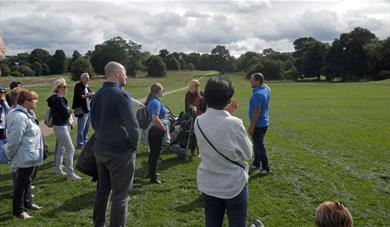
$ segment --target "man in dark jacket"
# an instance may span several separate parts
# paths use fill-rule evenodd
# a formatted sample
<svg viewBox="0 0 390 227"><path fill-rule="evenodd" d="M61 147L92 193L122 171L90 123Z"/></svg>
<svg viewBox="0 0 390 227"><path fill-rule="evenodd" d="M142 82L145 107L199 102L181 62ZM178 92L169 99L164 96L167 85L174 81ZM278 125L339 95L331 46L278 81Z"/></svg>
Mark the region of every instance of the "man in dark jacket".
<svg viewBox="0 0 390 227"><path fill-rule="evenodd" d="M126 84L127 77L125 68L120 64L116 62L109 62L105 67L105 72L106 80L101 87L96 93L91 102L91 122L94 129L96 138L95 145L95 154L98 171L98 181L94 207L93 218L94 226L104 226L106 209L110 193L112 191L111 198L112 202L110 226L126 226L129 190L131 190L135 168L135 154L138 142L138 124L133 111L131 103L131 97L122 89Z"/></svg>
<svg viewBox="0 0 390 227"><path fill-rule="evenodd" d="M76 83L74 90L73 102L72 109L74 109L74 114L77 118L77 144L76 149L82 149L87 142L87 137L90 124L90 104L92 96L94 95L88 85L90 78L88 73L83 73L80 77L80 82Z"/></svg>

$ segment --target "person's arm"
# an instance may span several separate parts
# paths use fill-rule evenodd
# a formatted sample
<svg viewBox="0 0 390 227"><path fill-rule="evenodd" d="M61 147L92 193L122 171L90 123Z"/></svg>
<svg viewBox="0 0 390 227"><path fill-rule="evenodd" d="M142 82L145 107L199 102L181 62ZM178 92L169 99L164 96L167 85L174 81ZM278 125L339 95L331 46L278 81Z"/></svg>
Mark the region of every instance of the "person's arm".
<svg viewBox="0 0 390 227"><path fill-rule="evenodd" d="M133 111L132 106L130 101L131 97L130 97L126 94L121 94L120 98L118 100L118 105L120 117L127 131L130 142L134 147L137 147L138 143L138 137L139 139L138 131L139 125L138 127L138 122Z"/></svg>
<svg viewBox="0 0 390 227"><path fill-rule="evenodd" d="M131 96L131 101L132 105L136 105L143 108L144 107L146 106L141 102L139 100L135 99L132 97Z"/></svg>
<svg viewBox="0 0 390 227"><path fill-rule="evenodd" d="M188 111L192 109L192 105L190 103L191 99L190 101L190 92L187 92L185 96L185 111Z"/></svg>
<svg viewBox="0 0 390 227"><path fill-rule="evenodd" d="M152 120L154 124L162 130L165 131L165 128L158 116L160 112L163 107L161 104L162 103L152 102L150 108L151 108Z"/></svg>
<svg viewBox="0 0 390 227"><path fill-rule="evenodd" d="M13 113L14 115L11 119L7 124L7 129L8 127L7 134L8 132L7 139L7 147L6 152L8 157L12 160L18 150L23 135L26 129L28 120L27 117L23 117L24 113Z"/></svg>
<svg viewBox="0 0 390 227"><path fill-rule="evenodd" d="M253 96L254 108L252 117L248 131L249 134L252 135L257 122L260 118L261 110L262 97L258 94L255 94L254 98Z"/></svg>
<svg viewBox="0 0 390 227"><path fill-rule="evenodd" d="M253 147L252 143L249 138L242 120L240 120L239 127L238 126L236 130L237 134L237 140L235 144L236 148L239 152L239 154L244 161L250 160L251 159L253 154L252 147Z"/></svg>

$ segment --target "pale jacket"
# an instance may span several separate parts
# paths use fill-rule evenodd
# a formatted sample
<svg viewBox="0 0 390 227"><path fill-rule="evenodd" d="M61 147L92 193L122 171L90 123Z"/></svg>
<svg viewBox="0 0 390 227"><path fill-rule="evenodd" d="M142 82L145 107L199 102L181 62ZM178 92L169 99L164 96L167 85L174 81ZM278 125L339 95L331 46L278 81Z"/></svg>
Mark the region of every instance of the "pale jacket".
<svg viewBox="0 0 390 227"><path fill-rule="evenodd" d="M228 199L233 198L241 192L247 183L249 178L248 171L248 165L247 161L252 158L252 144L248 136L242 120L223 110L217 110L212 108L208 108L205 113L197 117L194 127L201 158L201 162L197 170L197 184L200 191L208 195L223 199ZM197 126L197 121L208 140L217 148L217 150L231 160L239 163L246 168L244 169L239 166L227 160L215 151L205 139Z"/></svg>
<svg viewBox="0 0 390 227"><path fill-rule="evenodd" d="M7 155L11 161L11 168L25 168L42 165L43 161L43 154L44 148L42 135L41 131L39 127L34 121L34 117L28 113L27 109L22 106L18 105L15 109L11 111L8 117L7 128L7 140L6 151Z"/></svg>

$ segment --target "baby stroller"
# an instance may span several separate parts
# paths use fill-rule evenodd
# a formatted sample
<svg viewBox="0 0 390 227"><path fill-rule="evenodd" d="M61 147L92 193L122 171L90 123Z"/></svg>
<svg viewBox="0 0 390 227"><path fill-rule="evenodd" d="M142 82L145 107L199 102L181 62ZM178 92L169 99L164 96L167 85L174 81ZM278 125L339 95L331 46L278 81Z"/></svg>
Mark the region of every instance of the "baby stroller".
<svg viewBox="0 0 390 227"><path fill-rule="evenodd" d="M192 114L188 114L181 112L178 117L171 114L169 116L171 135L171 139L169 144L163 144L161 152L163 154L172 153L176 154L181 159L185 161L191 161L191 156L188 151L190 146L196 141L194 131L194 119Z"/></svg>

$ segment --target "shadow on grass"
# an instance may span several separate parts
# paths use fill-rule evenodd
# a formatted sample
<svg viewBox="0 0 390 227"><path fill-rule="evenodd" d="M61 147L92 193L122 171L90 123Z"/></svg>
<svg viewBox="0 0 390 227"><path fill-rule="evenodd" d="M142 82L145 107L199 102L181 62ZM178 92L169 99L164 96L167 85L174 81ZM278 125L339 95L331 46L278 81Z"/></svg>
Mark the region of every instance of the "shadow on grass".
<svg viewBox="0 0 390 227"><path fill-rule="evenodd" d="M203 204L202 199L200 194L199 196L194 199L190 202L186 204L179 206L175 207L175 210L178 212L186 213L194 210L197 209L203 208Z"/></svg>
<svg viewBox="0 0 390 227"><path fill-rule="evenodd" d="M67 200L60 206L56 208L49 211L46 215L49 217L54 217L59 214L63 212L76 212L87 208L91 208L92 209L94 201L95 193L95 191L90 191L79 195L75 197L73 197Z"/></svg>

